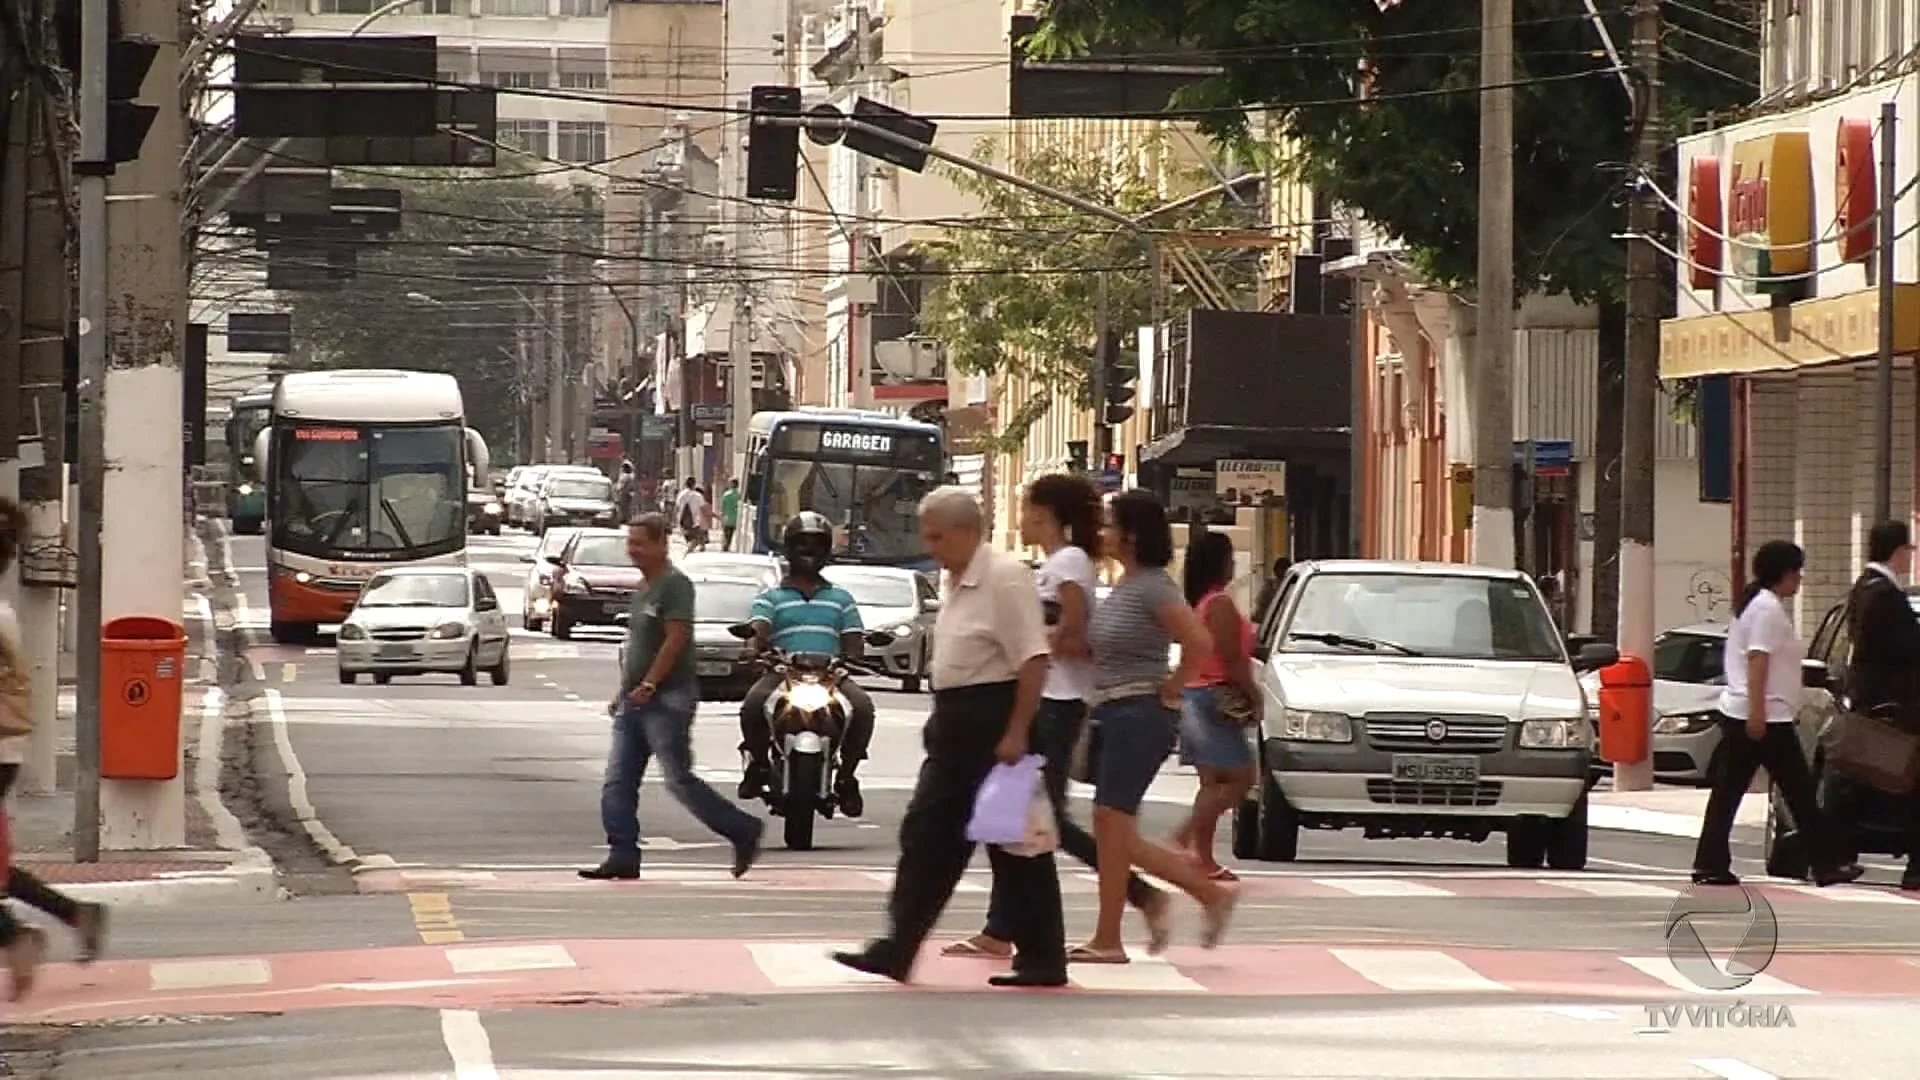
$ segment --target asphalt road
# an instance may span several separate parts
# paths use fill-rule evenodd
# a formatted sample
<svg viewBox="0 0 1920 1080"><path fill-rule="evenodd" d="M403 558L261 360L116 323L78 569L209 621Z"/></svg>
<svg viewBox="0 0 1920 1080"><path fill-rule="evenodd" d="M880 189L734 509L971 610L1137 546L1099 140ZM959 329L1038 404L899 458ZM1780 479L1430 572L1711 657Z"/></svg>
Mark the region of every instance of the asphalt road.
<svg viewBox="0 0 1920 1080"><path fill-rule="evenodd" d="M818 958L829 942L854 942L880 928L900 816L916 767L926 697L882 690L864 820L821 822L817 851L770 850L743 882L725 875L726 850L649 781L642 795L646 872L638 884L581 883L572 871L601 857L597 808L617 639L588 631L571 643L519 631L511 686L462 688L451 677L339 686L329 647L279 647L265 641L264 555L256 539L231 544L242 657L230 666L232 693L255 706L227 769L235 805L285 871L289 902L230 909L137 909L120 912L111 964L57 975L30 1018L63 1026L10 1030L10 1062L23 1071L57 1058L68 1076L154 1075L328 1077L974 1076L1389 1077L1911 1077L1919 1042L1895 1016L1920 994L1920 925L1911 902L1875 889L1824 892L1768 885L1780 956L1732 995L1704 995L1665 959L1665 925L1688 865L1689 841L1597 831L1586 874L1510 873L1498 843L1367 841L1348 833L1306 836L1300 863L1238 866L1247 890L1227 947L1211 954L1182 945L1165 961L1075 970L1080 993L974 994L990 963L931 958L922 970L932 989L894 991L840 978ZM700 770L729 797L738 776L733 702L706 702L695 729ZM477 538L472 555L516 613L530 537ZM942 923L943 939L977 929L990 883L981 858ZM1194 781L1169 767L1144 812L1148 831L1171 830ZM1070 940L1087 933L1096 907L1086 868L1061 863ZM1790 1006L1794 1027L1735 1025L1715 1009L1737 998ZM1723 956L1740 934L1729 923L1702 935Z"/></svg>

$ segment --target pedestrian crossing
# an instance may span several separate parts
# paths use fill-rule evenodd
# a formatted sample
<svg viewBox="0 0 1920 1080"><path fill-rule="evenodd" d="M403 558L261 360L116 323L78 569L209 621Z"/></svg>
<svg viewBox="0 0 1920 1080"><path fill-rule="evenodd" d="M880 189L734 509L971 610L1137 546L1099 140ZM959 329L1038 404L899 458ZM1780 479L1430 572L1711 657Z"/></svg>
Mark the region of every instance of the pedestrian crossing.
<svg viewBox="0 0 1920 1080"><path fill-rule="evenodd" d="M1691 888L1685 878L1654 875L1550 874L1480 870L1428 874L1240 868L1242 896L1253 902L1337 900L1447 901L1451 900L1646 901L1670 905ZM459 889L484 892L587 892L621 890L637 893L717 890L732 893L782 892L885 893L892 885L891 871L851 866L809 866L763 863L745 878L735 879L726 865L673 863L646 867L640 881L623 883L585 882L569 867L489 868L384 868L362 871L356 881L363 894ZM1782 880L1749 879L1746 888L1776 906L1806 903L1920 907L1920 894L1861 884L1822 888ZM1063 894L1092 896L1098 889L1095 873L1062 863L1059 873ZM991 883L990 870L972 869L962 881L961 892L985 892Z"/></svg>
<svg viewBox="0 0 1920 1080"><path fill-rule="evenodd" d="M831 961L827 952L848 943L741 939L525 940L258 955L105 962L86 968L55 964L46 970L34 995L8 1017L23 1023L95 1022L124 1017L274 1012L341 1007L505 1008L582 1000L621 1005L662 1004L687 996L870 992L895 989L889 981L851 971ZM1910 955L1781 952L1763 972L1735 991L1701 989L1665 957L1602 951L1352 946L1337 944L1229 944L1213 951L1177 946L1156 959L1136 951L1131 964L1074 966L1066 993L1172 996L1213 995L1284 998L1431 995L1642 1001L1727 995L1752 1002L1801 1001L1818 997L1920 997L1920 962ZM999 960L943 957L929 946L916 969L913 988L928 991L984 990L986 977L1004 965Z"/></svg>

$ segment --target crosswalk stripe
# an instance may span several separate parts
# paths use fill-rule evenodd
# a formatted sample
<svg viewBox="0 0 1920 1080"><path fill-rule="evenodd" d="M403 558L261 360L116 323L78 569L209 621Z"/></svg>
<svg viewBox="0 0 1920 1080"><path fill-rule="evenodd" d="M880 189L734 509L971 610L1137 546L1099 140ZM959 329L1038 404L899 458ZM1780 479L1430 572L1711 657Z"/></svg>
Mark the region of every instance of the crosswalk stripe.
<svg viewBox="0 0 1920 1080"><path fill-rule="evenodd" d="M1377 897L1446 897L1456 895L1448 890L1415 882L1389 878L1314 878L1313 884L1346 892L1356 896Z"/></svg>
<svg viewBox="0 0 1920 1080"><path fill-rule="evenodd" d="M558 945L528 945L524 946L479 946L448 949L445 954L454 972L463 975L574 968L579 966L566 948Z"/></svg>
<svg viewBox="0 0 1920 1080"><path fill-rule="evenodd" d="M1443 993L1460 992L1506 992L1512 988L1484 977L1465 963L1442 951L1418 949L1332 949L1334 957L1367 980L1388 990Z"/></svg>
<svg viewBox="0 0 1920 1080"><path fill-rule="evenodd" d="M1641 897L1671 898L1679 895L1680 889L1640 882L1602 879L1571 878L1535 878L1539 884L1578 891L1598 897L1612 898Z"/></svg>
<svg viewBox="0 0 1920 1080"><path fill-rule="evenodd" d="M857 972L833 961L818 945L778 942L758 942L749 944L749 951L757 968L777 988L818 988L849 985L880 984L888 981L883 977Z"/></svg>

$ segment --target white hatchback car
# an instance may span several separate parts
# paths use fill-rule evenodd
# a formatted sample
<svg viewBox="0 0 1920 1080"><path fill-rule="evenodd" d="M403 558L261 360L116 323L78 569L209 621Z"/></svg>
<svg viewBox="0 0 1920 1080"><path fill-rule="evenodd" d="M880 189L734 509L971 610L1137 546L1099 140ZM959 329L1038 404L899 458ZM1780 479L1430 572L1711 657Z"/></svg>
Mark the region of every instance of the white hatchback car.
<svg viewBox="0 0 1920 1080"><path fill-rule="evenodd" d="M379 684L387 684L393 676L439 673L457 674L464 685L476 685L481 671L487 672L493 685L507 685L510 672L510 631L497 594L483 573L460 567L408 567L382 572L367 583L336 637L339 682L353 685L364 672Z"/></svg>

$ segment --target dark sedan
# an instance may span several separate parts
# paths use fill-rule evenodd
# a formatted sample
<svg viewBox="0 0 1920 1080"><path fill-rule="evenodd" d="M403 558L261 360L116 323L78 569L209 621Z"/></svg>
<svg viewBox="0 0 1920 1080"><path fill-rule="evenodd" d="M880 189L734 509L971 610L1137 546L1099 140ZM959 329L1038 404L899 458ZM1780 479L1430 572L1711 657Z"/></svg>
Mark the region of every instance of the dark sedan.
<svg viewBox="0 0 1920 1080"><path fill-rule="evenodd" d="M581 529L557 554L546 557L554 569L552 620L550 631L556 639L568 640L577 626L614 627L626 616L633 592L641 585L641 575L627 554L625 533L616 529Z"/></svg>

